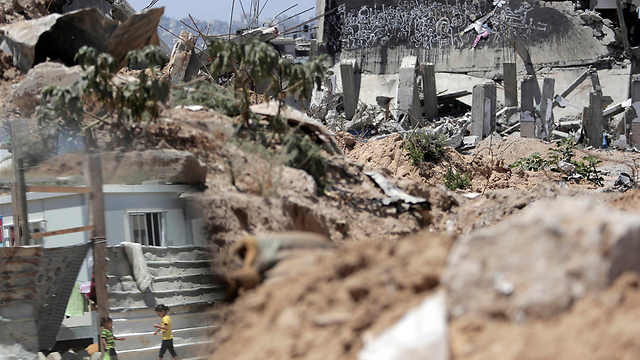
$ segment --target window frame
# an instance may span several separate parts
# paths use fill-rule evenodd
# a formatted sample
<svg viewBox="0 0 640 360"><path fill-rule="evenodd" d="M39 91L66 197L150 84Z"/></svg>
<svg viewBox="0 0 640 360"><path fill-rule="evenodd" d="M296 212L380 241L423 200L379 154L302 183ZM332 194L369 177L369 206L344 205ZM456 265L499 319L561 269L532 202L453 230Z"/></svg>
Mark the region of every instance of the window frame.
<svg viewBox="0 0 640 360"><path fill-rule="evenodd" d="M149 246L166 247L166 242L167 210L127 210L125 213L125 217L124 221L125 223L126 237L127 241L140 244L144 246ZM159 245L154 244L150 244L149 234L150 234L146 219L147 214L153 215L158 214L158 224L160 228L158 235L160 238ZM142 225L144 225L144 238L141 236L135 236L135 231L141 232ZM151 230L153 234L156 234L153 218L152 216L151 223ZM134 226L133 222L135 216L138 226ZM143 214L145 220L141 222L140 218Z"/></svg>
<svg viewBox="0 0 640 360"><path fill-rule="evenodd" d="M1 232L0 235L2 238L2 247L15 247L15 230L13 222L11 223L3 223L0 227ZM31 234L43 232L47 232L47 221L43 219L35 220L29 221L29 233ZM35 245L39 245L44 247L46 237L42 238L34 239L36 243ZM35 230L31 225L37 224L39 225ZM5 236L5 231L7 232L7 236ZM13 232L13 238L11 237Z"/></svg>

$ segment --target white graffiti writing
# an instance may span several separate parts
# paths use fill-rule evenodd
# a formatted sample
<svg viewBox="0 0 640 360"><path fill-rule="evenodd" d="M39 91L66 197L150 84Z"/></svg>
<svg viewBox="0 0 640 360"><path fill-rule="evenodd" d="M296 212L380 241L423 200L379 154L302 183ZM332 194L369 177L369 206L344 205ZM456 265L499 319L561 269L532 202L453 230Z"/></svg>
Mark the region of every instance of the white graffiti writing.
<svg viewBox="0 0 640 360"><path fill-rule="evenodd" d="M478 3L470 0L451 4L414 0L400 3L396 6L364 6L356 10L347 10L344 5L339 6L337 13L340 24L331 24L336 28L340 28L340 39L332 39L344 49L357 49L396 43L409 43L418 48L433 49L452 46L458 48L468 46L469 42L476 35L473 31L462 35L459 32L471 23L470 15L482 16L481 12L478 8ZM510 29L518 36L530 37L537 31L548 31L548 25L533 19L528 14L533 8L526 4L516 9L512 9L507 5L498 8L491 19L493 31L491 35L494 40L504 39Z"/></svg>

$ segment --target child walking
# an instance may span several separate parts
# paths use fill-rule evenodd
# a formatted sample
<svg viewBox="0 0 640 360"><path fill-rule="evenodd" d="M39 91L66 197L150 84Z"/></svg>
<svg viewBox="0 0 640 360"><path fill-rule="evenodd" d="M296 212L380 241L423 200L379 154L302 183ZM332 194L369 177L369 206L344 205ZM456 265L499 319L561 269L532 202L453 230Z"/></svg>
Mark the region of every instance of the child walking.
<svg viewBox="0 0 640 360"><path fill-rule="evenodd" d="M113 320L109 317L110 318L101 318L101 325L103 328L101 335L101 339L104 345L105 353L112 360L118 360L117 355L115 348L115 340L121 341L126 339L123 337L114 337L112 327Z"/></svg>
<svg viewBox="0 0 640 360"><path fill-rule="evenodd" d="M171 317L167 314L169 310L167 306L160 304L155 309L156 312L161 319L162 319L161 324L154 324L154 327L157 329L154 333L154 337L161 329L162 333L162 343L159 354L159 360L162 360L167 350L175 360L178 360L177 355L174 349L173 343L172 326Z"/></svg>

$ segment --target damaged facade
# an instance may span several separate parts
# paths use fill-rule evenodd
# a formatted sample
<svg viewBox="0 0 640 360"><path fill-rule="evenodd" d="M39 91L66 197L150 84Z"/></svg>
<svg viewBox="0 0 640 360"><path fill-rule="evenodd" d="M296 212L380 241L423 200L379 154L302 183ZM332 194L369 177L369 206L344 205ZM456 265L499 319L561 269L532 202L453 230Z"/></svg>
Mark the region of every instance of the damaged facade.
<svg viewBox="0 0 640 360"><path fill-rule="evenodd" d="M632 76L636 70L638 6L632 2L546 2L530 1L458 2L454 4L444 1L329 1L317 0L318 13L326 12L326 16L318 20L318 40L321 48L338 62L322 89L311 102L311 109L333 129L350 131L356 135L364 134L373 135L407 131L417 126L437 135L446 135L452 147L464 146L464 136L486 136L495 131L503 135L519 131L521 136L547 139L573 137L593 138L588 144L601 146L604 137L625 147L640 140L640 134L633 135L634 103ZM472 96L470 90L479 84L483 93L492 83L498 86L488 98L492 105L486 106ZM489 29L487 36L480 36L480 30L467 32L482 16L482 25ZM594 107L590 92L599 93L602 101ZM474 123L487 122L485 131L473 130ZM597 114L605 109L603 120L589 119ZM474 108L469 120L459 116ZM483 113L492 114L488 118L478 119ZM596 123L604 125L605 135ZM626 110L628 115L615 117ZM589 75L593 81L584 81ZM394 121L388 122L390 113ZM595 110L587 113L584 108Z"/></svg>

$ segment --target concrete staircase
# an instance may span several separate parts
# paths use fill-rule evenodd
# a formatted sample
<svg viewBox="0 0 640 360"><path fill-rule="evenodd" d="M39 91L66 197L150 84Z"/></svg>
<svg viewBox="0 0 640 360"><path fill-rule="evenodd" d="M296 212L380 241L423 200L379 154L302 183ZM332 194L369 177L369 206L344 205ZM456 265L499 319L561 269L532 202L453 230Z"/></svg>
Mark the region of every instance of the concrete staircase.
<svg viewBox="0 0 640 360"><path fill-rule="evenodd" d="M169 305L173 328L174 346L180 360L208 358L213 347L212 336L217 329L220 322L209 310L212 304L223 299L223 289L210 267L210 256L208 248L195 246L169 247L143 246L143 252L153 279L152 290L145 293L140 292L133 278L133 273L122 246L108 248L108 283L109 301L115 336L127 339L115 342L119 360L157 360L161 341L161 334L153 336L154 329L153 324L159 323L160 319L154 311L157 304ZM164 359L172 359L168 353Z"/></svg>

